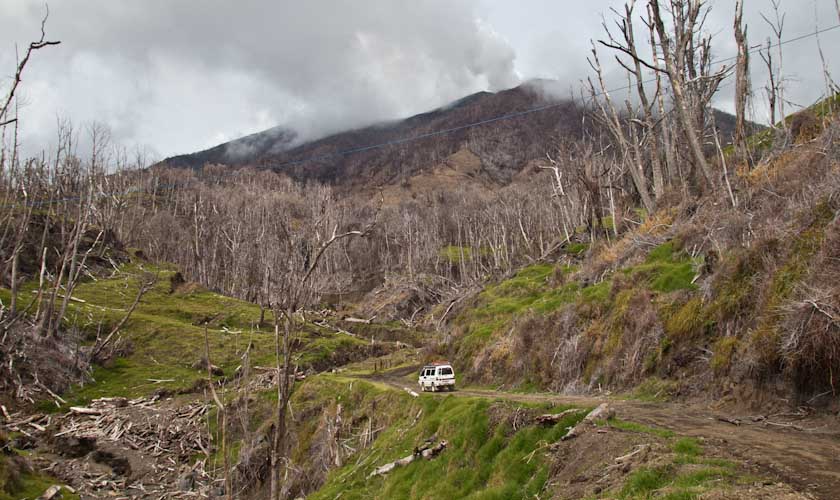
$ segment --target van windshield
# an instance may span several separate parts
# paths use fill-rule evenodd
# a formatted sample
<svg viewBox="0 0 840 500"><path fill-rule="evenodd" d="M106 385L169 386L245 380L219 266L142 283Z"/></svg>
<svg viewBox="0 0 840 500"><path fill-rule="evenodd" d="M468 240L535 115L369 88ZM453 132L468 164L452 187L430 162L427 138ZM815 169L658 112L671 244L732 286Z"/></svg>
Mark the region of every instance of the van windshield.
<svg viewBox="0 0 840 500"><path fill-rule="evenodd" d="M442 375L452 375L453 372L451 367L443 367L439 369L439 374Z"/></svg>

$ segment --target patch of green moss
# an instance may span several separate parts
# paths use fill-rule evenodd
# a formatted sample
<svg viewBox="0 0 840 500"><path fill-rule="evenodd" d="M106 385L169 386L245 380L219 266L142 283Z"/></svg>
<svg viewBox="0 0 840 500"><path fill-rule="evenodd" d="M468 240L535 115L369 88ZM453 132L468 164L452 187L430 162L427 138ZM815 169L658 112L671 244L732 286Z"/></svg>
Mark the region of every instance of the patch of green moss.
<svg viewBox="0 0 840 500"><path fill-rule="evenodd" d="M473 251L472 247L468 247L449 245L440 249L439 256L452 264L458 264L462 262L471 262L473 258Z"/></svg>
<svg viewBox="0 0 840 500"><path fill-rule="evenodd" d="M749 249L737 250L726 256L723 266L722 280L716 284L714 297L708 308L708 313L720 321L728 319L745 312L754 301L756 296L755 285L756 276L763 270L764 266L762 253L774 246L775 242L767 242Z"/></svg>
<svg viewBox="0 0 840 500"><path fill-rule="evenodd" d="M567 254L572 255L579 256L585 253L589 249L589 245L585 243L578 243L574 242L566 245L563 250Z"/></svg>
<svg viewBox="0 0 840 500"><path fill-rule="evenodd" d="M581 299L584 303L593 304L604 304L608 303L610 297L612 286L612 281L602 281L602 282L589 286L581 290Z"/></svg>
<svg viewBox="0 0 840 500"><path fill-rule="evenodd" d="M668 293L679 290L693 290L697 288L693 283L696 273L695 268L698 263L676 249L677 242L669 241L651 250L644 264L632 267L623 271L637 280L644 280L652 290L663 293Z"/></svg>
<svg viewBox="0 0 840 500"><path fill-rule="evenodd" d="M24 470L12 470L11 457L4 453L0 455L0 500L29 499L35 499L42 495L50 487L60 483L56 480L40 473L34 473ZM68 500L78 500L79 496L70 492L65 488L61 488L61 498Z"/></svg>
<svg viewBox="0 0 840 500"><path fill-rule="evenodd" d="M108 396L138 397L162 388L173 390L190 388L198 380L206 377L206 373L190 367L204 355L204 330L208 333L212 362L229 375L236 369L247 346L251 344L251 358L254 365L274 365L273 314L268 310L264 318L266 327L258 328L260 308L256 305L214 293L200 287L177 285L175 269L167 265L153 265L137 259L122 267L109 278L89 279L79 284L72 296L80 301L69 301L65 325L81 329L90 344L98 337L105 336L122 319L135 297L141 281L152 275L157 275L157 282L144 296L118 336L130 344L130 353L125 357L94 368L92 381L83 386L73 387L65 397L71 404L80 405L94 398ZM295 335L297 347L295 361L302 367L312 366L330 359L337 351L352 352L367 344L358 339L324 330L311 324L304 324ZM21 296L33 296L34 282L22 285Z"/></svg>

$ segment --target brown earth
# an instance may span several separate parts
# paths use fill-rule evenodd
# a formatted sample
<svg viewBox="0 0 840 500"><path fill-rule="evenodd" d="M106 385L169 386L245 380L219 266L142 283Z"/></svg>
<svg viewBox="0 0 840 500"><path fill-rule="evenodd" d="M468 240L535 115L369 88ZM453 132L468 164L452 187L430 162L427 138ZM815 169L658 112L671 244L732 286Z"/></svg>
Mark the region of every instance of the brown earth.
<svg viewBox="0 0 840 500"><path fill-rule="evenodd" d="M767 415L724 414L708 405L665 402L648 403L611 397L577 396L548 393L514 393L486 389L466 388L450 393L435 394L440 396L473 397L531 403L550 403L590 407L609 401L620 419L671 430L681 436L694 437L715 445L720 451L763 474L790 485L799 492L821 499L836 499L840 490L840 418L835 415L812 415L796 412ZM377 375L374 379L398 390L415 389L414 375L420 368L412 366ZM778 486L778 496L768 494L773 488L763 492L755 491L735 498L797 498Z"/></svg>

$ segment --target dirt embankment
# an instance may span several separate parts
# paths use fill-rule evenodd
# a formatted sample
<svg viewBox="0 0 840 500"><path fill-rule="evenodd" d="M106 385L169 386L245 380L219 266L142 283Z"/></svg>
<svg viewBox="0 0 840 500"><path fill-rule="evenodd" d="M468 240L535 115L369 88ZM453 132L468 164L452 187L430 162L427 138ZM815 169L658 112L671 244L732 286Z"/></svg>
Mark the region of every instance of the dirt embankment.
<svg viewBox="0 0 840 500"><path fill-rule="evenodd" d="M465 388L452 393L440 393L438 397L472 397L503 400L526 403L548 403L592 407L608 401L615 409L619 419L670 430L678 435L700 438L705 442L712 443L727 455L763 474L768 475L792 486L798 491L823 499L835 499L840 488L840 418L833 415L815 415L802 412L796 412L762 415L727 414L704 405L676 403L650 403L605 397L568 396L551 393L514 393L492 390ZM402 391L407 387L413 389L416 382L412 377L417 367L409 367L375 376L375 380Z"/></svg>

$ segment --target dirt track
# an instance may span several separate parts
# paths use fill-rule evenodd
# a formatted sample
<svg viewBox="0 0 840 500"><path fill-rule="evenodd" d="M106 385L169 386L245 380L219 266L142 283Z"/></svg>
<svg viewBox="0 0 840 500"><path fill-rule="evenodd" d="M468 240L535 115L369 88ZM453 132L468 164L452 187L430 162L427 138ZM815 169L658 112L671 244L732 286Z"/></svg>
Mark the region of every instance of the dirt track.
<svg viewBox="0 0 840 500"><path fill-rule="evenodd" d="M824 499L840 499L840 419L833 417L808 417L791 421L790 417L779 416L767 419L774 424L755 422L740 415L741 425L721 421L719 417L732 418L733 416L716 413L704 406L675 403L646 403L616 399L579 396L566 396L549 393L513 393L501 391L474 389L462 389L451 393L428 393L438 396L474 397L524 402L547 402L580 406L594 406L606 401L614 407L619 418L643 424L669 429L680 435L698 437L723 444L727 453L789 484L802 492ZM416 391L417 385L405 377L417 371L413 368L393 371L373 378L400 391L408 388Z"/></svg>

